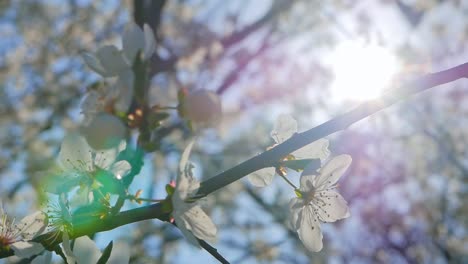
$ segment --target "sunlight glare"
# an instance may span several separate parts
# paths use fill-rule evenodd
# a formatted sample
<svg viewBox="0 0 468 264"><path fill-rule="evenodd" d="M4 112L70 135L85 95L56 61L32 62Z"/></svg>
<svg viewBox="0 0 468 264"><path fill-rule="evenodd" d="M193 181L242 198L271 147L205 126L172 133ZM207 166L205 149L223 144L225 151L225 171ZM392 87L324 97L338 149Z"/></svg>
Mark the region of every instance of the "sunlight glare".
<svg viewBox="0 0 468 264"><path fill-rule="evenodd" d="M383 47L375 45L362 45L355 43L343 43L337 47L332 56L331 60L333 73L335 78L332 84L331 91L331 95L336 99L341 101L345 100L362 101L376 98L381 95L381 92L388 87L398 68L396 57L388 50Z"/></svg>

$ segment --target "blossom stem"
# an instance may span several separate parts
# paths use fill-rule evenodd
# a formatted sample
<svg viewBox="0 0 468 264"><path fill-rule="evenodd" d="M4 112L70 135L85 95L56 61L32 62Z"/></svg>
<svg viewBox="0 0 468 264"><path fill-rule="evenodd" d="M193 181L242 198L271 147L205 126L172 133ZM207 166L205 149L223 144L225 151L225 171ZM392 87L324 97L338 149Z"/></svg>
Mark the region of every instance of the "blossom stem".
<svg viewBox="0 0 468 264"><path fill-rule="evenodd" d="M127 199L133 200L137 202L162 202L166 199L156 199L146 198L142 198L136 197L132 195L128 195L130 196L127 196Z"/></svg>
<svg viewBox="0 0 468 264"><path fill-rule="evenodd" d="M292 182L283 175L279 174L289 185L295 189L298 189Z"/></svg>
<svg viewBox="0 0 468 264"><path fill-rule="evenodd" d="M158 110L176 110L179 108L176 106L164 106L162 107L158 107Z"/></svg>
<svg viewBox="0 0 468 264"><path fill-rule="evenodd" d="M139 201L152 202L161 202L165 200L163 199L156 199L142 198L138 198L135 200Z"/></svg>

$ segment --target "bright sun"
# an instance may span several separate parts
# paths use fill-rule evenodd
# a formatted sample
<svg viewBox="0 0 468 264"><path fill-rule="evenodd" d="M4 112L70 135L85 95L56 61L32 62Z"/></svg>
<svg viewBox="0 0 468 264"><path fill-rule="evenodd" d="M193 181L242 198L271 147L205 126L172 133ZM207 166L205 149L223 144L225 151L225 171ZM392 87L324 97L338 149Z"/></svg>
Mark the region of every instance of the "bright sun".
<svg viewBox="0 0 468 264"><path fill-rule="evenodd" d="M331 87L332 97L339 100L349 100L360 101L373 99L379 96L383 90L387 88L398 69L398 65L396 57L388 50L380 46L374 45L362 45L358 43L350 42L352 43L343 43L337 46L333 54L330 62L332 66L333 72L335 78Z"/></svg>

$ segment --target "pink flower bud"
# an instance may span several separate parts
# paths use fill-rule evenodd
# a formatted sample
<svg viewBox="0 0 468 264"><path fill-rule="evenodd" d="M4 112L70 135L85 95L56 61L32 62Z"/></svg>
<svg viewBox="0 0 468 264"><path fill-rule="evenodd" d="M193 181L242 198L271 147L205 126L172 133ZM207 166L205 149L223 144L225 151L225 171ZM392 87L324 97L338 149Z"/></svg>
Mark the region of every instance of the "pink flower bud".
<svg viewBox="0 0 468 264"><path fill-rule="evenodd" d="M204 90L197 90L191 92L185 97L184 108L184 113L186 117L197 125L206 126L211 126L216 125L220 121L222 114L222 108L221 101L219 97L216 93L210 91Z"/></svg>

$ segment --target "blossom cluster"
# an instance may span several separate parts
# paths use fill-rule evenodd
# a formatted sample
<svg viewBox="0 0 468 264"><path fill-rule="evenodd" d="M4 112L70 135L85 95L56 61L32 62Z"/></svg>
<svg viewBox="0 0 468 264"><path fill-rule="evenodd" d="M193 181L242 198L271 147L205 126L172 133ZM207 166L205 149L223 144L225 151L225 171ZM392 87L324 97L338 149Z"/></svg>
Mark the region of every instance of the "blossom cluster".
<svg viewBox="0 0 468 264"><path fill-rule="evenodd" d="M290 215L290 225L293 230L297 232L306 249L313 252L319 251L323 248L322 240L323 236L320 227L320 222L333 222L350 216L349 209L345 200L336 190L338 181L352 162L350 155L339 155L328 160L330 153L328 149L329 142L325 139L320 139L292 153L285 160L294 160L301 159L310 160L303 170L300 179L300 187L294 190L296 197L292 198L289 203ZM282 143L293 136L297 131L297 122L290 115L280 115L277 120L271 135L275 142L278 144ZM285 177L285 169L282 161L278 161L280 165L259 170L249 175L248 177L251 183L258 187L263 187L271 183L276 171L290 183ZM323 163L322 167L313 161L318 159Z"/></svg>
<svg viewBox="0 0 468 264"><path fill-rule="evenodd" d="M128 114L137 102L135 83L138 78L135 64L149 62L156 51L155 35L147 24L142 29L133 22L126 27L122 40L122 50L112 45L103 46L94 53L83 53L82 56L87 66L107 80L114 81L112 86L105 85L88 91L84 98L81 108L84 119L78 131L68 133L64 138L59 151L56 168L43 186L44 190L57 200L57 206L50 205L48 212L38 212L26 217L17 225L3 214L0 223L0 250L13 250L17 257L33 259L33 263L50 263L51 255L42 244L32 240L45 231L47 227L61 242L63 257L67 263L96 263L105 258L108 263L127 263L130 258L129 248L124 242L108 245L112 253L102 253L89 237L77 237L73 226L79 217L98 220L118 214L110 204L111 199L140 201L139 194L133 195L128 193L128 186L139 169L127 159L134 149L128 140L132 134L132 128L138 128L140 133L144 133L152 114L166 107L142 105L134 114ZM279 175L294 187L295 198L290 201L290 225L308 250L316 252L322 249L322 235L319 222L333 222L350 216L346 201L337 191L337 182L351 163L350 155L340 155L330 159L329 143L327 139L320 139L287 155L272 167L264 168L247 176L250 181L256 187L264 187L272 183L275 175ZM188 161L195 140L185 148L181 156L176 184L165 199L157 201L168 207L173 222L192 245L201 247L200 241L216 242L217 228L198 202L196 195L201 183L192 175L193 164ZM204 90L188 91L181 89L178 107L167 107L173 109L192 127L204 128L218 124L222 113L221 100L216 93ZM280 115L271 134L276 145L284 143L297 134L297 122L289 115ZM299 189L286 178L288 169L296 161L300 161L298 170L302 170ZM136 117L144 119L142 127L133 122ZM139 137L138 146L146 150ZM71 239L76 240L72 248Z"/></svg>

